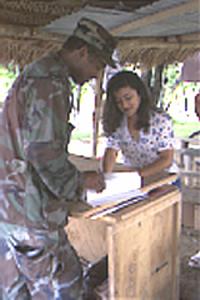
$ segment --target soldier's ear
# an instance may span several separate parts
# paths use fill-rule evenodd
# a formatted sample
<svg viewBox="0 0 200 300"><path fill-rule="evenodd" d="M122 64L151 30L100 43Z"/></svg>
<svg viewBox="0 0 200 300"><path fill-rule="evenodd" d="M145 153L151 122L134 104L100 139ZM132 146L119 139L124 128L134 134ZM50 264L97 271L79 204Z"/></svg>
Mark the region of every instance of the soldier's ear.
<svg viewBox="0 0 200 300"><path fill-rule="evenodd" d="M88 47L86 46L82 46L82 47L78 49L80 57L80 58L87 57L88 57Z"/></svg>

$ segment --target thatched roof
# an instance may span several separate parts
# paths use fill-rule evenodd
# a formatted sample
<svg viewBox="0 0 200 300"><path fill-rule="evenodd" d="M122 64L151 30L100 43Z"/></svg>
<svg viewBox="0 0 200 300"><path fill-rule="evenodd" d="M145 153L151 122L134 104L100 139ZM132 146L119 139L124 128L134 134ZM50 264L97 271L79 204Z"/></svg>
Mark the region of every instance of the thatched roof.
<svg viewBox="0 0 200 300"><path fill-rule="evenodd" d="M107 0L103 1L99 0L34 0L0 0L0 62L5 64L13 60L22 66L40 56L46 52L60 47L75 25L77 19L84 15L96 19L119 38L119 47L123 61L135 62L139 62L149 66L162 63L168 63L176 61L181 61L187 57L200 49L199 10L200 0L147 0L117 1Z"/></svg>
<svg viewBox="0 0 200 300"><path fill-rule="evenodd" d="M47 51L60 47L62 41L59 37L54 40L50 36L42 35L40 32L42 27L48 24L54 20L66 14L69 14L80 9L84 5L83 1L74 0L72 1L58 1L46 0L42 1L34 0L14 0L8 1L0 0L0 63L8 63L12 60L21 65L23 65L31 61L45 53Z"/></svg>
<svg viewBox="0 0 200 300"><path fill-rule="evenodd" d="M138 61L140 64L150 68L153 66L164 64L170 64L176 62L183 62L187 57L191 56L195 53L200 51L200 34L194 36L190 35L181 37L167 38L148 38L150 37L142 38L136 38L129 40L120 40L119 47L121 54L123 64L128 61L137 64Z"/></svg>

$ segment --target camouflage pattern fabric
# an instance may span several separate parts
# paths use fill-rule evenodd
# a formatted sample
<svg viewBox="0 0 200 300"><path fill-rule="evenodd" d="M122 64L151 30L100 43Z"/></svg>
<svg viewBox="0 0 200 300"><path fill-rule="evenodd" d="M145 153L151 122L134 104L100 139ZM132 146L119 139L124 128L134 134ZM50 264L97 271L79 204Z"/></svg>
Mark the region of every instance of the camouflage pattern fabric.
<svg viewBox="0 0 200 300"><path fill-rule="evenodd" d="M65 290L67 284L81 280L81 269L76 256L66 239L60 234L67 222L67 206L68 200L76 201L78 196L80 172L68 161L65 150L67 134L67 119L70 109L70 82L65 64L57 54L50 54L40 60L30 65L19 76L10 90L4 106L0 121L0 237L1 241L0 252L0 264L8 269L0 278L0 287L5 291L14 292L15 287L23 277L26 286L34 299L35 284L42 281L43 291L37 299L73 299L74 296L62 297L61 289ZM56 270L52 278L53 266L59 263L63 262L58 279ZM80 281L74 288L75 299L79 299ZM7 298L10 299L23 299L21 296ZM57 296L52 293L53 287L58 292ZM30 249L32 253L30 257L26 256Z"/></svg>
<svg viewBox="0 0 200 300"><path fill-rule="evenodd" d="M4 271L0 273L0 280L2 288L2 300L10 300L14 299L23 300L34 299L32 300L55 299L77 300L81 299L82 281L82 276L80 264L73 249L66 239L65 231L59 233L59 241L57 242L43 233L39 232L34 232L34 243L27 239L19 241L12 236L9 242L5 239L0 239L0 264Z"/></svg>
<svg viewBox="0 0 200 300"><path fill-rule="evenodd" d="M116 68L116 61L112 58L113 52L117 45L117 39L111 35L109 31L108 31L102 26L98 23L97 23L93 20L84 17L79 20L79 21L73 33L73 35L83 40L88 44L93 47L100 56L104 63L109 65L114 68Z"/></svg>

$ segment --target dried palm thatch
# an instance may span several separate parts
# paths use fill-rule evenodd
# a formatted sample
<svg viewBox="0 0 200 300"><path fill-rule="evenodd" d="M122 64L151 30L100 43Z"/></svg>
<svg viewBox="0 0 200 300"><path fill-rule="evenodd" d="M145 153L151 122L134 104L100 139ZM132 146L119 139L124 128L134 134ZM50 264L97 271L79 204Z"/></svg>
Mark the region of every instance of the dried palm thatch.
<svg viewBox="0 0 200 300"><path fill-rule="evenodd" d="M175 44L164 47L155 43L148 43L149 39L147 38L145 44L143 38L139 39L128 40L124 41L123 39L119 41L119 48L121 59L122 64L129 62L135 64L139 63L147 68L150 68L157 65L174 63L175 62L180 62L184 61L187 57L193 55L195 52L200 51L200 42L192 42L188 45L175 43ZM38 38L22 38L9 38L1 38L0 51L0 63L8 64L12 61L22 67L27 64L43 55L47 52L57 50L61 47L65 37L61 37L55 40Z"/></svg>
<svg viewBox="0 0 200 300"><path fill-rule="evenodd" d="M10 24L40 26L47 24L53 20L66 14L69 14L87 5L91 5L95 7L110 9L116 9L124 11L132 11L142 6L150 4L159 0L137 0L133 1L127 0L118 1L114 0L57 0L11 0L7 1L3 0L0 0L0 23Z"/></svg>
<svg viewBox="0 0 200 300"><path fill-rule="evenodd" d="M107 1L93 0L8 0L10 1L0 0L0 63L7 64L12 61L22 67L26 64L38 58L42 55L50 51L59 49L66 37L62 35L41 32L41 28L59 17L76 12L88 4L98 8L115 9L131 12L137 8L158 1L158 0L122 1L106 0ZM182 40L174 38L167 40L163 38L132 38L128 39L120 38L119 48L121 53L122 62L142 63L148 67L165 63L170 63L176 61L181 61L191 54L200 50L200 35L189 39L186 37Z"/></svg>
<svg viewBox="0 0 200 300"><path fill-rule="evenodd" d="M4 64L5 65L9 64L11 62L18 65L22 68L27 64L32 62L32 61L37 59L46 53L56 50L60 48L62 43L57 41L55 42L44 40L32 39L15 39L9 38L11 39L3 38L5 39L1 39L0 52L0 63Z"/></svg>
<svg viewBox="0 0 200 300"><path fill-rule="evenodd" d="M195 35L188 35L180 37L166 38L148 38L150 37L142 38L133 38L128 40L122 39L120 40L118 48L119 48L121 55L121 59L122 63L130 62L135 64L139 63L147 68L164 64L170 64L176 62L183 62L188 56L192 56L196 52L200 51L200 34Z"/></svg>
<svg viewBox="0 0 200 300"><path fill-rule="evenodd" d="M42 34L38 34L41 27L64 15L77 11L83 7L86 1L80 0L26 0L10 0L8 1L0 0L0 63L7 64L12 61L22 67L26 64L29 63L49 51L54 50L59 48L63 39L59 38L51 40L51 37L43 37Z"/></svg>
<svg viewBox="0 0 200 300"><path fill-rule="evenodd" d="M55 19L64 15L69 14L73 12L78 10L85 5L86 1L76 0L71 1L71 0L28 0L11 0L7 1L3 0L0 0L0 22L6 24L10 24L34 26L41 26L47 24Z"/></svg>

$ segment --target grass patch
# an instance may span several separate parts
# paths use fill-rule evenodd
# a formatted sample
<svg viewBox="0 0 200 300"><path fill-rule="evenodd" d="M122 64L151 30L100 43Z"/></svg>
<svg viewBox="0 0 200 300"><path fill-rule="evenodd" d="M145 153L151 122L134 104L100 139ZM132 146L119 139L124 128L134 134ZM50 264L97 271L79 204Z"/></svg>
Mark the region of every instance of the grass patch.
<svg viewBox="0 0 200 300"><path fill-rule="evenodd" d="M173 124L173 126L175 137L182 138L188 138L189 136L189 135L198 130L200 130L200 122L184 122L174 121ZM74 130L72 136L72 140L89 141L90 141L93 139L92 132L85 132L78 130Z"/></svg>
<svg viewBox="0 0 200 300"><path fill-rule="evenodd" d="M198 130L200 130L200 122L182 122L174 121L174 123L173 125L175 137L185 138L189 137L189 135Z"/></svg>
<svg viewBox="0 0 200 300"><path fill-rule="evenodd" d="M92 133L90 132L84 132L77 130L75 130L72 135L72 140L91 140L92 138Z"/></svg>

